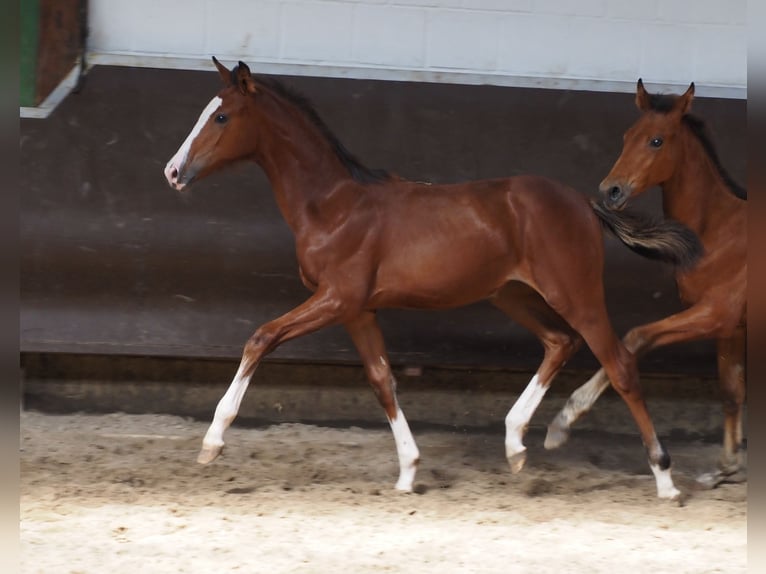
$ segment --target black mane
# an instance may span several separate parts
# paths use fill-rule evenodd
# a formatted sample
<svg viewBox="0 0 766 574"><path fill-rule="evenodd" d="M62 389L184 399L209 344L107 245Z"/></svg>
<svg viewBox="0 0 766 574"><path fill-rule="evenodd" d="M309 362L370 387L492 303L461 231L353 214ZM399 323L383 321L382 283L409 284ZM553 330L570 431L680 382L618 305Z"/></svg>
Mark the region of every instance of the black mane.
<svg viewBox="0 0 766 574"><path fill-rule="evenodd" d="M682 119L683 123L687 126L700 143L725 183L732 194L741 199L747 200L747 192L745 188L736 183L722 165L715 148L710 138L704 121L697 117L691 114L685 114ZM649 94L649 103L650 109L659 113L668 114L672 109L679 96L664 94Z"/></svg>
<svg viewBox="0 0 766 574"><path fill-rule="evenodd" d="M383 182L390 180L392 176L386 170L368 168L345 147L323 121L306 97L285 85L276 78L252 75L256 82L294 105L303 112L306 116L319 130L331 146L339 159L348 170L351 176L355 181L365 184Z"/></svg>

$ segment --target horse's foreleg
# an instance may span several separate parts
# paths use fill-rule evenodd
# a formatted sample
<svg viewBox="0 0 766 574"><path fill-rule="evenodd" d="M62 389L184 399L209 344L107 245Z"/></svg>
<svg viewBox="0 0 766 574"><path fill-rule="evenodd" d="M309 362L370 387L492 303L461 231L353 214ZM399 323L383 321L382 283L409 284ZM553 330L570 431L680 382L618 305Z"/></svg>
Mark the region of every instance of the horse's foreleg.
<svg viewBox="0 0 766 574"><path fill-rule="evenodd" d="M743 435L742 419L745 396L744 364L746 343L745 328L737 329L733 337L718 340L717 344L719 377L723 400L724 420L724 435L723 446L717 469L712 472L704 474L697 479L700 483L712 488L725 481L738 480L744 480L742 451Z"/></svg>
<svg viewBox="0 0 766 574"><path fill-rule="evenodd" d="M307 301L279 318L264 325L258 329L246 344L238 371L228 389L217 405L213 420L203 440L202 448L198 456L198 462L205 464L215 459L222 451L224 444L223 436L225 431L232 423L238 412L250 379L263 356L274 350L279 344L337 322L341 316L343 306L338 299L326 291L318 291Z"/></svg>
<svg viewBox="0 0 766 574"><path fill-rule="evenodd" d="M392 374L382 335L373 312L365 312L352 321L348 321L345 325L353 340L363 362L366 374L380 403L384 409L392 430L397 451L400 469L395 489L411 493L419 459L419 452L409 426L396 398L396 382Z"/></svg>
<svg viewBox="0 0 766 574"><path fill-rule="evenodd" d="M584 384L576 389L569 398L562 409L558 413L548 427L544 445L547 450L557 448L568 440L571 426L581 415L589 411L600 395L610 386L610 382L603 368Z"/></svg>

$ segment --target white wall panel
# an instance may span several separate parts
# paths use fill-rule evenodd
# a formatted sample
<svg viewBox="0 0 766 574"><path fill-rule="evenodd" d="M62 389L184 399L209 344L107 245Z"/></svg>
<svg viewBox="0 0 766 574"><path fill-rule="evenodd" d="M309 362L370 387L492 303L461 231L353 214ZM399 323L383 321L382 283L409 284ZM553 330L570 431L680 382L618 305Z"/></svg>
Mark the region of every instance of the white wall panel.
<svg viewBox="0 0 766 574"><path fill-rule="evenodd" d="M747 0L477 0L90 0L90 49L92 62L209 69L210 54L228 61L242 59L264 72L371 78L632 91L639 75L649 84L677 88L695 80L701 94L746 98Z"/></svg>

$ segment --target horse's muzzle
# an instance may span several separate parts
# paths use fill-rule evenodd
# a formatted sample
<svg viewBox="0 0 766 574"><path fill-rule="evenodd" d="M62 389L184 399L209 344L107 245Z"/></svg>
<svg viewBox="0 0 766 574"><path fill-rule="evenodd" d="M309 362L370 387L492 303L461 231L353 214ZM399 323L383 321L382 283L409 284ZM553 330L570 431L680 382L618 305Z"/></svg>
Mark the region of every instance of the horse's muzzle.
<svg viewBox="0 0 766 574"><path fill-rule="evenodd" d="M196 173L196 170L185 169L183 165L180 170L173 158L171 159L166 166L164 170L164 174L168 183L173 190L181 191L192 182Z"/></svg>
<svg viewBox="0 0 766 574"><path fill-rule="evenodd" d="M626 184L611 182L607 182L606 180L599 185L599 190L604 197L604 205L609 208L615 210L619 210L625 207L625 205L632 192L632 186Z"/></svg>

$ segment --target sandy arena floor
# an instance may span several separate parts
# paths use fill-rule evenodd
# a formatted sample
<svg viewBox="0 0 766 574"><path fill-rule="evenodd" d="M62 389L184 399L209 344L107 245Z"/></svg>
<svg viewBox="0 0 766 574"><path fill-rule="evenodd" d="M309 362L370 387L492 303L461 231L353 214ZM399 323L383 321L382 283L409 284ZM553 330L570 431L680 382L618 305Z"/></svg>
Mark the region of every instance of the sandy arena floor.
<svg viewBox="0 0 766 574"><path fill-rule="evenodd" d="M543 434L533 429L526 438L529 454L526 468L519 475L510 475L503 453L503 435L413 429L422 454L415 495L394 492L397 467L393 438L387 429L327 428L290 424L258 429L230 428L224 455L207 467L194 462L207 424L170 416L146 415L52 415L24 411L21 418L21 522L22 572L27 573L300 573L528 573L744 573L747 569L747 484L728 484L711 491L694 490L693 476L714 466L719 445L666 439L674 463L676 484L689 494L683 506L658 500L639 437L577 432L562 451L547 452L542 448Z"/></svg>

